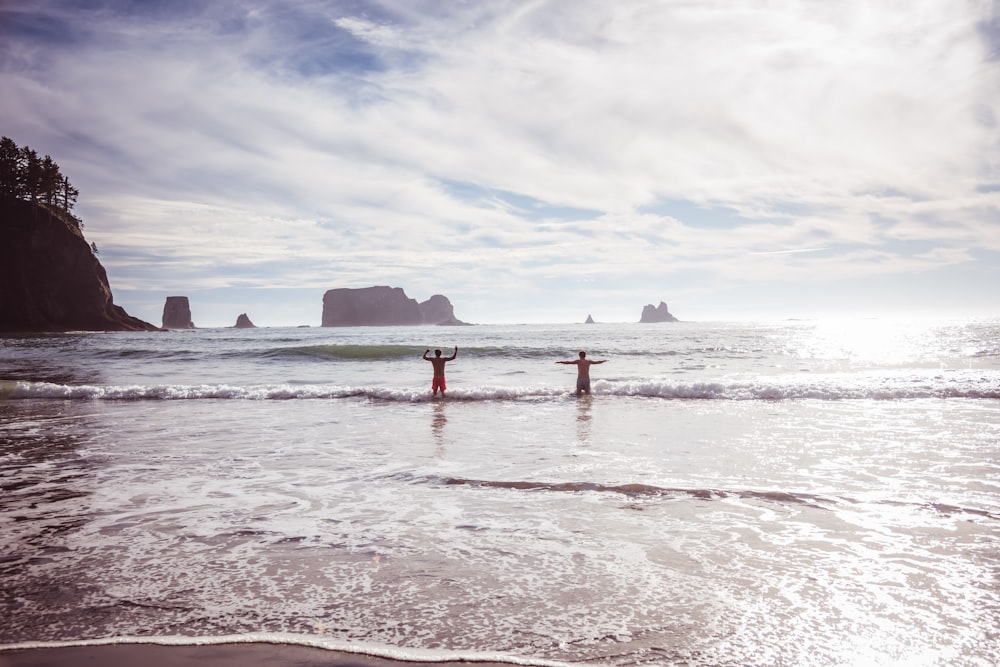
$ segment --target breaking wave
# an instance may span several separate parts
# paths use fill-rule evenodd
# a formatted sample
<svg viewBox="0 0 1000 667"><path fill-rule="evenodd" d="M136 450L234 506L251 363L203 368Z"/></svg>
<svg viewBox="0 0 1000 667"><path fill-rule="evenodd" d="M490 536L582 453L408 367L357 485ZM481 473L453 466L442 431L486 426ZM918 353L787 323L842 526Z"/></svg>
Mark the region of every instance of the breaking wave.
<svg viewBox="0 0 1000 667"><path fill-rule="evenodd" d="M1000 399L1000 378L988 376L942 377L930 382L926 377L867 379L847 378L841 384L831 379L797 380L789 381L778 378L755 381L696 383L676 383L662 380L634 381L597 380L593 384L594 397L606 396L690 400L762 400L767 401L802 400ZM106 400L111 401L216 399L228 400L359 399L377 401L415 402L432 400L426 387L384 387L310 384L273 384L239 385L224 384L104 385L82 384L77 385L26 381L0 381L0 399ZM573 396L568 387L506 386L482 386L450 388L448 401L543 400Z"/></svg>

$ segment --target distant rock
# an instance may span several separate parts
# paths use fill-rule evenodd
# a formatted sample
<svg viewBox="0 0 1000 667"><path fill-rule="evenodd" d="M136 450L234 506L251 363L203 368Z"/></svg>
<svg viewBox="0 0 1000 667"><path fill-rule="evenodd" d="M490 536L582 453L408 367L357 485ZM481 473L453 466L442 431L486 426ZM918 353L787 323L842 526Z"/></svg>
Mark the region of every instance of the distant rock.
<svg viewBox="0 0 1000 667"><path fill-rule="evenodd" d="M436 295L421 303L406 296L403 288L383 286L375 286L364 288L341 288L329 290L324 294L321 326L325 327L346 326L381 326L430 324L441 325L461 325L466 324L455 318L452 305L446 296Z"/></svg>
<svg viewBox="0 0 1000 667"><path fill-rule="evenodd" d="M448 298L442 295L433 295L427 300L419 304L421 314L424 324L447 325L461 326L467 324L455 318L453 306Z"/></svg>
<svg viewBox="0 0 1000 667"><path fill-rule="evenodd" d="M233 328L257 328L248 317L245 313L239 315L235 324Z"/></svg>
<svg viewBox="0 0 1000 667"><path fill-rule="evenodd" d="M594 324L595 322L590 314L589 313L586 319L585 324Z"/></svg>
<svg viewBox="0 0 1000 667"><path fill-rule="evenodd" d="M195 326L191 319L191 314L188 297L184 296L168 296L165 302L162 319L162 328L167 329L193 329Z"/></svg>
<svg viewBox="0 0 1000 667"><path fill-rule="evenodd" d="M669 312L666 302L661 301L656 307L650 304L644 307L641 316L640 323L678 322L679 320Z"/></svg>
<svg viewBox="0 0 1000 667"><path fill-rule="evenodd" d="M92 246L85 241L79 221L69 215L36 203L19 200L2 200L0 204L0 331L13 332L108 331L151 331L159 329L147 322L131 316L122 308L115 305L105 269L99 261Z"/></svg>

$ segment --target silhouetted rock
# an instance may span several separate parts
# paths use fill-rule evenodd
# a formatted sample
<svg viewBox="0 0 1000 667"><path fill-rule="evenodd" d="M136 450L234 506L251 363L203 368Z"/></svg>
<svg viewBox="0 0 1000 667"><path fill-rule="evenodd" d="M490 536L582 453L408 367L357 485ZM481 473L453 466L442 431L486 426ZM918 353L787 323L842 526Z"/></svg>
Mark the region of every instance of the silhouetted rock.
<svg viewBox="0 0 1000 667"><path fill-rule="evenodd" d="M235 324L233 328L257 328L248 317L245 313L239 315Z"/></svg>
<svg viewBox="0 0 1000 667"><path fill-rule="evenodd" d="M585 324L594 324L595 322L590 314L589 313L585 321Z"/></svg>
<svg viewBox="0 0 1000 667"><path fill-rule="evenodd" d="M0 202L0 331L15 332L98 331L145 331L158 330L154 325L131 316L114 303L106 272L95 254L93 247L86 242L77 220L71 216L28 201L13 200Z"/></svg>
<svg viewBox="0 0 1000 667"><path fill-rule="evenodd" d="M424 324L449 325L463 325L467 324L455 318L453 306L448 298L442 295L433 295L427 300L419 304L422 319Z"/></svg>
<svg viewBox="0 0 1000 667"><path fill-rule="evenodd" d="M650 304L645 306L642 312L640 323L673 322L680 321L670 313L666 303L661 301L656 307Z"/></svg>
<svg viewBox="0 0 1000 667"><path fill-rule="evenodd" d="M385 286L375 286L364 288L341 288L329 290L323 296L322 327L343 326L378 326L431 324L450 325L460 325L464 323L455 318L452 305L448 299L441 295L435 295L421 304L408 297L402 289Z"/></svg>
<svg viewBox="0 0 1000 667"><path fill-rule="evenodd" d="M191 314L188 297L184 296L168 296L165 302L162 319L162 327L165 329L191 329L196 327L191 319Z"/></svg>

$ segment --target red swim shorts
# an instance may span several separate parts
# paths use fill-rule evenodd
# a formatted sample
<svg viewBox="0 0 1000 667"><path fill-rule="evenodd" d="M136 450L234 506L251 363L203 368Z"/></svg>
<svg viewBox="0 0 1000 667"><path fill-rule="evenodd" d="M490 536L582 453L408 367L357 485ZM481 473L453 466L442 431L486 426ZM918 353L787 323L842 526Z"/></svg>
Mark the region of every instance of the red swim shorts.
<svg viewBox="0 0 1000 667"><path fill-rule="evenodd" d="M432 391L437 391L439 390L443 392L446 390L445 377L434 377L432 381Z"/></svg>

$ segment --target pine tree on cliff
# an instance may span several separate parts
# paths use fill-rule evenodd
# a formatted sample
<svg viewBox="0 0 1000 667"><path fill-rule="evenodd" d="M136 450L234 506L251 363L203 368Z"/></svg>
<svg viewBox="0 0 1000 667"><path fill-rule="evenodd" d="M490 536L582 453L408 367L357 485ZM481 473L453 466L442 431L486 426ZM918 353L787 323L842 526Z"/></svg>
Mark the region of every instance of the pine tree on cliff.
<svg viewBox="0 0 1000 667"><path fill-rule="evenodd" d="M67 178L63 177L60 183L60 200L59 204L62 211L69 213L76 203L79 194L79 190L72 186Z"/></svg>
<svg viewBox="0 0 1000 667"><path fill-rule="evenodd" d="M26 146L22 148L22 175L21 179L23 186L23 193L24 197L34 203L38 201L41 190L42 172L41 161L36 151Z"/></svg>
<svg viewBox="0 0 1000 667"><path fill-rule="evenodd" d="M36 151L27 146L20 147L11 139L5 136L0 139L0 200L11 200L20 199L55 207L68 214L75 204L79 193L61 173L58 165L48 154L41 159Z"/></svg>
<svg viewBox="0 0 1000 667"><path fill-rule="evenodd" d="M59 170L58 166L48 154L41 160L39 187L39 193L40 199L50 206L54 204L61 188L61 184L63 177Z"/></svg>
<svg viewBox="0 0 1000 667"><path fill-rule="evenodd" d="M11 139L5 136L0 139L0 199L11 200L20 198L21 152L17 144Z"/></svg>

